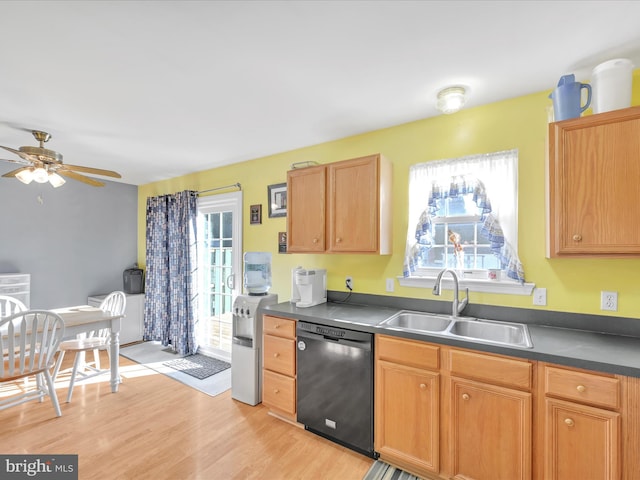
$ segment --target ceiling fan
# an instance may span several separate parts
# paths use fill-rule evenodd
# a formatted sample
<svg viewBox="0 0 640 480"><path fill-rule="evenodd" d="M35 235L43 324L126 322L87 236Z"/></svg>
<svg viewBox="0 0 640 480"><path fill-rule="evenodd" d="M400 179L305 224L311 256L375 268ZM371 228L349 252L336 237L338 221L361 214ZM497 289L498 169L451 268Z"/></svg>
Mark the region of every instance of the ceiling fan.
<svg viewBox="0 0 640 480"><path fill-rule="evenodd" d="M82 166L64 164L60 153L44 148L44 143L52 138L49 133L38 130L31 130L32 134L39 143L39 147L29 146L21 146L18 150L0 145L1 148L17 155L20 159L0 159L6 161L23 165L22 167L4 174L2 177L14 177L26 184L36 181L38 183L44 183L49 182L53 187L57 188L65 183L64 176L93 186L105 186L103 182L81 174L77 172L116 178L121 178L121 175L114 171Z"/></svg>

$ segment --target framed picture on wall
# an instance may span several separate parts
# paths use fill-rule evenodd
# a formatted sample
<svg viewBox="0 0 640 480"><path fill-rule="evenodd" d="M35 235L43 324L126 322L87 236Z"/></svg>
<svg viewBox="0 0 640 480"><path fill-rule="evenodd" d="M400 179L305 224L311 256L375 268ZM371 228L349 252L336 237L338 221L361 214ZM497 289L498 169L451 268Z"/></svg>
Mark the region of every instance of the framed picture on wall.
<svg viewBox="0 0 640 480"><path fill-rule="evenodd" d="M250 224L261 224L262 222L262 206L261 204L257 204L255 205L251 205L250 208Z"/></svg>
<svg viewBox="0 0 640 480"><path fill-rule="evenodd" d="M278 235L278 252L281 253L286 253L287 251L287 232L279 232Z"/></svg>
<svg viewBox="0 0 640 480"><path fill-rule="evenodd" d="M285 217L287 212L287 183L268 185L268 194L269 216L270 218L275 217Z"/></svg>

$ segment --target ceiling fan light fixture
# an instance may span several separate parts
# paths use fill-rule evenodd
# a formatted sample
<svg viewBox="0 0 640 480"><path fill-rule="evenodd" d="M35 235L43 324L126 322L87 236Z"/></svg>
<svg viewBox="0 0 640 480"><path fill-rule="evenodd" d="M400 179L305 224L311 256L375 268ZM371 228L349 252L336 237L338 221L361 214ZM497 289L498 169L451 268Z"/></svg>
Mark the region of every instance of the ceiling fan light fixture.
<svg viewBox="0 0 640 480"><path fill-rule="evenodd" d="M15 177L20 181L25 184L30 184L33 180L33 173L31 169L25 169L16 174Z"/></svg>
<svg viewBox="0 0 640 480"><path fill-rule="evenodd" d="M57 188L65 184L65 181L63 177L62 177L58 174L54 172L50 173L49 172L48 182L55 188Z"/></svg>
<svg viewBox="0 0 640 480"><path fill-rule="evenodd" d="M38 183L46 183L49 179L49 175L47 171L43 168L39 167L33 170L33 180L37 182Z"/></svg>
<svg viewBox="0 0 640 480"><path fill-rule="evenodd" d="M0 145L1 148L19 156L23 161L6 160L27 165L5 174L1 177L16 177L23 183L27 184L34 180L38 183L50 183L55 189L67 182L60 174L92 186L100 187L106 184L84 174L98 175L116 178L122 178L120 174L114 171L91 167L75 165L66 165L62 162L63 157L60 153L44 148L44 143L51 139L51 134L38 130L32 130L33 137L39 142L39 147L29 146L23 146L17 149Z"/></svg>
<svg viewBox="0 0 640 480"><path fill-rule="evenodd" d="M451 86L453 87L448 87L438 92L436 106L438 110L445 114L451 114L460 110L464 105L466 101L465 95L467 90L461 86Z"/></svg>

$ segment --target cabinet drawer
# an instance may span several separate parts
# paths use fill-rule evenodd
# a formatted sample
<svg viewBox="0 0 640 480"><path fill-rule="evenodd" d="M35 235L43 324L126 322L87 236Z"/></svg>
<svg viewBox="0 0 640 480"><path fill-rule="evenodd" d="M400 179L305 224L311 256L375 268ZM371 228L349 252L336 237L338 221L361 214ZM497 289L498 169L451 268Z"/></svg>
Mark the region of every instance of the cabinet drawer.
<svg viewBox="0 0 640 480"><path fill-rule="evenodd" d="M422 342L403 339L381 335L377 335L377 359L419 368L439 369L439 347Z"/></svg>
<svg viewBox="0 0 640 480"><path fill-rule="evenodd" d="M295 357L296 353L295 346L295 340L268 335L264 335L264 367L265 369L291 376L295 376L296 372L296 364Z"/></svg>
<svg viewBox="0 0 640 480"><path fill-rule="evenodd" d="M296 380L293 378L265 370L264 373L263 398L263 403L270 407L276 408L284 412L294 415L296 412Z"/></svg>
<svg viewBox="0 0 640 480"><path fill-rule="evenodd" d="M452 375L456 375L480 380L490 383L509 386L524 389L531 389L532 385L532 375L533 371L532 364L526 361L466 351L450 349L449 352L449 362Z"/></svg>
<svg viewBox="0 0 640 480"><path fill-rule="evenodd" d="M557 396L565 399L587 403L616 409L620 407L619 380L616 378L604 376L594 373L573 371L555 367L544 366L545 392L547 394Z"/></svg>
<svg viewBox="0 0 640 480"><path fill-rule="evenodd" d="M296 338L296 321L294 320L264 315L263 318L264 334L272 335L294 339Z"/></svg>

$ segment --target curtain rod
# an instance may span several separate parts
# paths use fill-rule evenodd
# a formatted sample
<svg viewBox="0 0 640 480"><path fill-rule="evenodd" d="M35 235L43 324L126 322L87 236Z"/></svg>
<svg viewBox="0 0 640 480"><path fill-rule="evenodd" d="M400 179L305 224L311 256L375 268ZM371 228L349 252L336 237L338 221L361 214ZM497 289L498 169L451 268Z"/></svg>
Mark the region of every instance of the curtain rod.
<svg viewBox="0 0 640 480"><path fill-rule="evenodd" d="M236 184L232 184L224 186L214 188L197 192L197 195L201 195L201 194L219 190L228 188L235 187L241 190L241 184L239 183L234 183Z"/></svg>

